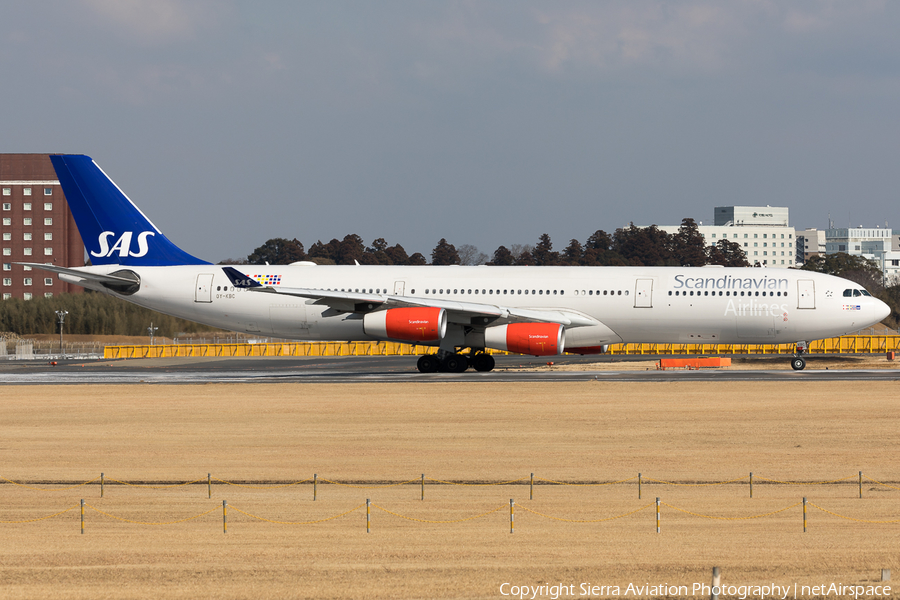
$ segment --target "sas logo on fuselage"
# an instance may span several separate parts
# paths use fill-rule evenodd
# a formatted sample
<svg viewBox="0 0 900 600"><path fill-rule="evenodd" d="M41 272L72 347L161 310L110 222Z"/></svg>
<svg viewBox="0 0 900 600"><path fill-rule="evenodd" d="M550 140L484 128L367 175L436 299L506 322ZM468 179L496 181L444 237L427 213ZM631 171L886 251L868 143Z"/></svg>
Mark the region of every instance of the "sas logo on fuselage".
<svg viewBox="0 0 900 600"><path fill-rule="evenodd" d="M258 283L264 286L271 286L280 285L282 276L280 274L274 275L263 275L257 274L252 276L252 279Z"/></svg>
<svg viewBox="0 0 900 600"><path fill-rule="evenodd" d="M143 231L137 235L137 242L138 248L136 253L131 250L132 240L134 233L129 231L123 233L115 242L111 248L109 244L109 239L116 234L110 231L104 231L98 236L99 252L89 252L93 257L110 257L117 252L120 257L142 257L146 255L149 249L147 238L156 234L150 231Z"/></svg>

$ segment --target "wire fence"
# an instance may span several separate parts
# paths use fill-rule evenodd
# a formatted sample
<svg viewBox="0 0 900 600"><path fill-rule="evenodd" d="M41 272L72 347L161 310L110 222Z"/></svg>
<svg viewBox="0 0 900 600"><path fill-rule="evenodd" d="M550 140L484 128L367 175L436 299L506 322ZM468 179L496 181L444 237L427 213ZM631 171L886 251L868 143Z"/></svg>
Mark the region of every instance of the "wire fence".
<svg viewBox="0 0 900 600"><path fill-rule="evenodd" d="M228 504L227 500L222 500L221 513L223 531L227 533L229 508L247 520L283 525L316 525L345 517L365 508L367 533L371 531L373 509L392 518L423 524L458 524L483 519L509 508L509 532L515 532L515 508L536 518L575 524L599 524L632 517L655 506L655 527L660 532L661 512L665 509L693 517L721 521L742 521L772 518L802 506L802 525L804 533L808 529L809 509L815 509L831 517L858 523L886 525L900 524L900 516L875 520L859 514L848 514L804 499L759 513L750 506L740 508L746 513L735 515L734 497L725 500L725 505L732 514L714 514L660 500L666 488L746 488L745 502L751 502L754 484L782 488L794 487L829 486L845 489L855 487L853 497L863 498L863 482L883 491L900 490L900 483L888 478L874 479L860 471L853 475L822 480L795 480L753 475L712 481L660 479L639 474L631 477L603 480L566 480L537 477L532 472L528 477L494 480L462 480L431 478L423 474L406 480L342 480L313 477L295 480L230 480L211 476L181 481L127 480L108 477L104 474L81 481L43 480L34 481L18 480L0 476L0 485L29 492L56 493L77 490L82 496L91 489L102 499L109 496L109 487L154 491L181 489L191 490L204 489L207 501L212 500L214 485L218 494L238 488L258 493L308 486L312 488L311 501L319 500L319 486L332 486L346 489L354 494L361 490L371 491L414 486L418 488L420 500L425 500L427 487L501 488L523 498L526 487L529 501L509 499L509 504L486 506L473 510L471 514L449 518L406 513L381 504L373 504L368 497L364 503L323 516L317 512L313 517L293 520L265 516L258 510ZM579 515L556 514L532 505L536 486L547 488L573 488L574 493L589 488L616 486L626 493L625 502L637 500L640 504L623 512L586 517L583 512L597 505L591 497L580 502ZM0 504L0 525L29 524L60 518L80 508L81 529L84 534L87 515L91 512L103 519L136 525L175 525L203 518L218 512L218 506L207 506L198 512L155 521L135 518L89 503L82 497L79 504L62 507L47 514L29 515L24 518L3 518L4 507ZM900 495L876 494L877 500L889 500L894 511ZM655 494L655 502L645 503L643 496L648 485ZM192 502L204 502L196 494Z"/></svg>
<svg viewBox="0 0 900 600"><path fill-rule="evenodd" d="M872 484L886 490L900 490L900 481L875 479L859 471L852 475L824 480L792 480L761 476L752 472L744 476L712 481L694 480L664 480L639 473L631 477L605 480L566 480L543 478L532 473L528 476L510 479L481 480L444 479L428 477L424 474L406 480L340 480L321 477L316 473L312 477L296 480L230 480L214 477L210 472L204 477L183 481L125 480L108 477L103 473L96 477L82 481L58 480L16 480L0 475L0 486L8 485L34 491L59 492L92 485L98 486L101 498L108 486L119 486L148 489L167 489L195 486L205 487L208 497L212 497L213 486L228 486L253 490L274 490L306 485L312 488L313 499L317 498L319 486L336 486L360 490L372 490L411 486L419 487L423 499L426 486L490 487L501 486L529 486L529 498L533 499L535 486L558 486L589 487L620 486L641 498L644 486L670 486L678 488L696 488L726 486L735 486L746 489L746 494L752 499L755 486L843 486L853 488L857 497L863 498L863 484Z"/></svg>
<svg viewBox="0 0 900 600"><path fill-rule="evenodd" d="M655 507L655 525L657 533L661 533L662 510L667 509L696 518L728 522L756 520L783 515L793 509L802 508L793 517L798 522L797 529L799 533L802 520L802 532L806 533L810 526L809 508L813 508L830 517L862 524L893 525L900 524L900 517L881 519L866 518L845 514L810 501L806 497L790 504L760 513L752 512L740 515L708 514L666 502L657 497L654 502L645 503L619 514L601 515L594 518L577 518L570 515L551 514L537 510L527 504L510 499L508 504L504 503L480 509L466 516L451 519L414 516L377 504L372 503L371 499L345 510L319 518L288 520L267 517L223 501L220 509L218 504L195 513L168 519L154 521L131 518L96 506L81 499L79 503L45 515L34 516L23 519L0 519L0 525L26 525L59 518L80 508L80 520L81 534L85 533L89 510L102 517L91 525L100 527L100 521L105 520L141 526L168 526L181 524L210 516L218 521L220 515L224 534L228 529L228 509L243 515L250 522L255 521L289 526L315 525L343 518L365 509L365 527L368 534L372 529L372 508L393 518L420 524L435 525L461 524L483 519L509 509L509 531L515 533L515 508L537 518L566 523L583 525L598 524L630 518Z"/></svg>

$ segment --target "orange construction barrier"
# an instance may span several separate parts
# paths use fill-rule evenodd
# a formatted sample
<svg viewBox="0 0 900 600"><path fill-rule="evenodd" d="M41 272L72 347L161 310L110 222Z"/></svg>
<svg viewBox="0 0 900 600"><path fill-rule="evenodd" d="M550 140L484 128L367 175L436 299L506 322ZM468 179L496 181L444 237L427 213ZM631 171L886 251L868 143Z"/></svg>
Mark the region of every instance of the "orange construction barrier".
<svg viewBox="0 0 900 600"><path fill-rule="evenodd" d="M731 357L708 357L706 358L663 359L658 362L658 369L664 370L670 368L687 368L691 369L708 368L715 368L731 366Z"/></svg>

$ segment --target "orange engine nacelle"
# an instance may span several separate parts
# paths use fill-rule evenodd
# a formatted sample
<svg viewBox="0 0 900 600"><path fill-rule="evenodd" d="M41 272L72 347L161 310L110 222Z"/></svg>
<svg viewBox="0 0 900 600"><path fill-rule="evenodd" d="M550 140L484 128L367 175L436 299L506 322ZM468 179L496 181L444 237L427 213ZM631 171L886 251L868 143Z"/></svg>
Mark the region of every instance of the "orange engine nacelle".
<svg viewBox="0 0 900 600"><path fill-rule="evenodd" d="M565 344L565 330L562 325L551 323L519 323L486 328L484 337L486 347L537 356L543 356L563 354Z"/></svg>
<svg viewBox="0 0 900 600"><path fill-rule="evenodd" d="M447 318L445 309L430 307L411 307L409 308L397 308L365 314L363 320L363 326L366 334L380 339L388 339L412 342L438 342L445 336L447 327Z"/></svg>

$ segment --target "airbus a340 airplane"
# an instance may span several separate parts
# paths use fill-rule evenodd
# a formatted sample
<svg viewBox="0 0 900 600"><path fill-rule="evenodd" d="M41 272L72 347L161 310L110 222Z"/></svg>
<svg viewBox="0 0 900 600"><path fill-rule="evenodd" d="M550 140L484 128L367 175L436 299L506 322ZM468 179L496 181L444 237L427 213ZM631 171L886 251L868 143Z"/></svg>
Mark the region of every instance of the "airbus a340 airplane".
<svg viewBox="0 0 900 600"><path fill-rule="evenodd" d="M27 265L57 273L61 280L101 291L151 309L225 329L300 340L390 340L436 346L439 353L418 358L420 372L491 370L495 363L485 348L542 356L570 353L601 353L609 344L625 342L798 344L792 364L798 370L806 366L802 354L806 341L841 335L879 322L890 313L889 307L850 280L798 270L708 267L689 268L661 267L318 266L310 262L260 266L218 266L193 257L171 243L88 156L55 154L51 159L93 265L73 268L31 263Z"/></svg>

